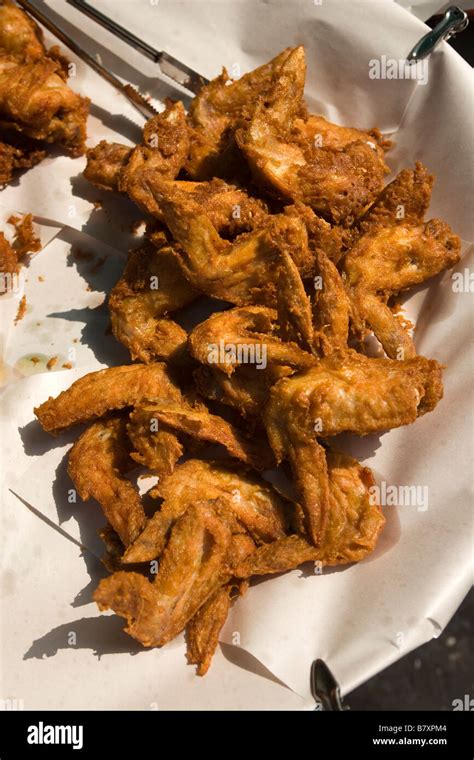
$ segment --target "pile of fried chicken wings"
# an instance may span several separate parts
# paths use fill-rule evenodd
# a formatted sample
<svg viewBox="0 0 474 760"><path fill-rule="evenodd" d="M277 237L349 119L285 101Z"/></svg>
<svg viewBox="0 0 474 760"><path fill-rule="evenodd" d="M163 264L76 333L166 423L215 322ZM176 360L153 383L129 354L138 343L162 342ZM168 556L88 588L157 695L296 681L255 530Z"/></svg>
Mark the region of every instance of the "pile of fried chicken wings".
<svg viewBox="0 0 474 760"><path fill-rule="evenodd" d="M420 163L403 170L385 187L387 142L376 128L369 132L335 125L307 110L303 95L306 71L304 48L287 48L273 60L232 82L225 71L203 88L186 113L182 102L167 102L165 110L145 124L142 143L134 148L102 142L88 152L85 176L97 186L128 195L146 215L145 243L131 252L124 273L109 296L112 333L129 349L132 363L89 374L35 410L43 429L54 434L79 423L87 425L70 451L68 470L81 498L99 501L108 522L101 534L106 546L105 564L112 574L101 581L93 596L101 610L111 609L127 620L126 631L145 646L161 646L186 629L188 658L203 675L209 666L232 601L245 592L252 576L282 573L309 561L329 565L357 562L374 550L385 520L374 495L372 471L334 449L331 440L339 433L374 434L404 425L433 410L443 395L442 368L436 361L417 354L411 328L392 299L454 265L460 258L460 240L443 220L424 220L434 179ZM130 474L136 467L158 479L143 498ZM183 314L205 301L209 316L186 330ZM378 352L368 351L368 336L376 336ZM281 478L265 476L277 467Z"/></svg>

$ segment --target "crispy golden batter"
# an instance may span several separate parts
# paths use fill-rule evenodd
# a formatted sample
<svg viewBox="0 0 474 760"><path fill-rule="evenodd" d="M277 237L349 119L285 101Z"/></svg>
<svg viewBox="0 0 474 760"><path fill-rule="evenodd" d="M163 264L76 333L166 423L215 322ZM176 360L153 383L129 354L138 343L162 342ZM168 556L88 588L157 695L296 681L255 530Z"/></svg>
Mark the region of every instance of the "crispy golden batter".
<svg viewBox="0 0 474 760"><path fill-rule="evenodd" d="M266 440L251 441L227 421L220 417L212 414L204 407L194 408L182 403L178 406L171 403L160 405L155 404L141 405L131 414L130 434L137 449L142 452L154 445L155 433L151 432L154 420L159 433L162 423L166 429L190 436L196 440L223 445L230 456L234 457L258 470L270 469L274 464L274 458ZM146 441L138 441L138 429L145 435Z"/></svg>
<svg viewBox="0 0 474 760"><path fill-rule="evenodd" d="M187 649L186 656L189 663L198 665L196 672L200 676L204 676L209 668L218 643L220 632L226 620L232 602L235 598L243 595L247 589L248 585L245 581L232 581L218 589L198 611L187 625L186 632Z"/></svg>
<svg viewBox="0 0 474 760"><path fill-rule="evenodd" d="M128 348L132 358L148 363L160 359L173 363L185 360L187 332L166 315L192 302L197 295L195 290L184 277L171 246L165 245L158 249L149 243L131 253L122 276L111 292L109 302L112 330L116 338Z"/></svg>
<svg viewBox="0 0 474 760"><path fill-rule="evenodd" d="M257 375L265 372L267 366L287 366L298 370L316 364L317 359L294 343L283 341L278 335L277 315L275 311L266 307L252 306L245 306L214 314L195 328L189 335L189 346L191 354L203 364L220 370L230 376L241 365L252 365L253 370Z"/></svg>
<svg viewBox="0 0 474 760"><path fill-rule="evenodd" d="M80 498L85 501L92 498L99 502L109 523L116 532L125 546L133 542L145 526L146 518L138 491L123 474L134 466L129 456L130 446L126 432L126 419L118 417L112 417L92 424L78 439L70 451L68 459L68 473L75 485Z"/></svg>
<svg viewBox="0 0 474 760"><path fill-rule="evenodd" d="M0 0L0 48L9 53L25 60L37 60L43 58L46 54L42 32L39 26L11 0Z"/></svg>
<svg viewBox="0 0 474 760"><path fill-rule="evenodd" d="M142 533L126 551L122 561L126 563L146 562L157 558L163 551L170 528L176 521L192 504L205 499L218 499L242 524L257 544L274 541L284 536L292 505L277 494L271 486L256 475L248 473L240 466L234 464L192 459L178 465L172 473L158 483L154 490L154 495L164 499L160 509L151 517Z"/></svg>
<svg viewBox="0 0 474 760"><path fill-rule="evenodd" d="M230 376L218 369L203 365L194 371L194 379L199 393L206 398L223 403L238 410L243 417L248 418L259 416L264 408L270 388L281 378L293 374L294 370L286 365L270 365L264 370L255 371L254 365L239 365Z"/></svg>
<svg viewBox="0 0 474 760"><path fill-rule="evenodd" d="M0 186L10 183L17 172L31 167L43 160L46 155L46 151L41 146L41 144L23 137L18 133L14 136L11 130L4 130L0 124Z"/></svg>
<svg viewBox="0 0 474 760"><path fill-rule="evenodd" d="M182 248L176 251L179 262L187 279L198 289L207 294L240 305L251 303L266 303L273 300L275 291L274 277L269 276L283 246L290 246L296 264L302 273L311 272L312 261L308 246L306 228L300 219L283 215L266 216L262 225L250 232L239 235L232 242L222 238L209 217L202 210L198 202L177 187L161 181L151 174L146 174L146 182L163 213L164 219L173 236Z"/></svg>
<svg viewBox="0 0 474 760"><path fill-rule="evenodd" d="M219 502L201 501L190 506L173 527L170 538L161 558L159 570L155 581L151 584L144 576L131 572L118 572L101 581L93 596L101 611L110 608L127 620L126 632L145 646L161 646L179 634L197 611L228 577L227 558L231 542L231 531L224 521L219 518L215 509Z"/></svg>
<svg viewBox="0 0 474 760"><path fill-rule="evenodd" d="M7 292L12 288L14 276L18 274L19 266L17 256L14 250L2 232L0 230L0 273L1 277L0 282L0 294L3 294Z"/></svg>
<svg viewBox="0 0 474 760"><path fill-rule="evenodd" d="M75 424L87 422L101 416L110 411L136 405L144 401L152 401L162 399L180 401L181 397L179 389L171 379L164 363L145 365L139 364L114 367L87 374L72 384L70 388L62 392L55 398L50 398L34 410L44 430L54 434Z"/></svg>
<svg viewBox="0 0 474 760"><path fill-rule="evenodd" d="M319 437L328 437L344 432L353 432L359 435L380 432L414 422L417 417L433 410L442 396L441 366L436 361L420 356L404 361L396 361L389 359L371 359L352 350L340 353L336 352L320 361L316 366L289 378L282 379L272 388L265 416L269 438L276 455L279 459L285 450L286 426L291 422L292 427L313 440L316 430Z"/></svg>
<svg viewBox="0 0 474 760"><path fill-rule="evenodd" d="M56 143L67 149L72 156L82 155L84 151L86 132L85 126L88 112L89 101L72 91L64 80L60 64L49 58L44 58L36 61L24 62L4 52L0 52L0 120L29 137L49 143Z"/></svg>
<svg viewBox="0 0 474 760"><path fill-rule="evenodd" d="M110 143L103 140L94 147L88 150L86 155L87 159L87 164L83 173L85 178L93 184L101 189L108 190L118 190L120 176L122 171L126 166L130 158L133 151L131 147L116 143Z"/></svg>
<svg viewBox="0 0 474 760"><path fill-rule="evenodd" d="M301 127L293 129L294 123L301 110L305 78L304 49L296 48L287 58L281 68L280 75L266 101L259 103L248 126L236 131L237 143L245 155L256 180L265 188L273 191L279 198L302 201L310 206L325 218L336 223L343 222L347 225L360 216L381 190L383 178L387 171L383 156L383 149L366 136L346 143L347 135L338 138L342 145L327 147L309 139L306 134L302 136ZM330 125L333 132L337 130L336 125Z"/></svg>
<svg viewBox="0 0 474 760"><path fill-rule="evenodd" d="M345 290L344 283L338 270L334 264L322 249L318 248L314 251L316 266L316 274L314 280L315 295L313 302L313 324L314 332L313 345L323 357L335 351L343 350L347 348L349 328L350 302Z"/></svg>
<svg viewBox="0 0 474 760"><path fill-rule="evenodd" d="M241 171L242 159L235 144L234 135L236 128L251 117L259 97L266 97L278 75L283 64L292 52L292 48L287 48L272 60L232 82L224 68L222 74L203 87L190 106L188 120L191 132L190 156L185 168L193 179L206 180L215 176L222 177L233 177Z"/></svg>
<svg viewBox="0 0 474 760"><path fill-rule="evenodd" d="M393 295L422 283L459 262L461 242L447 224L438 219L434 219L424 224L415 226L404 223L386 227L378 227L362 236L344 260L344 275L352 307L352 321L357 334L363 336L369 327L374 332L389 357L398 359L409 358L415 355L415 347L403 324L391 310L387 304L388 299Z"/></svg>
<svg viewBox="0 0 474 760"><path fill-rule="evenodd" d="M330 498L330 507L326 529L320 547L315 547L303 536L291 535L270 544L266 544L260 547L235 569L235 575L242 577L283 572L293 569L306 561L317 561L325 565L336 565L359 561L373 551L385 522L383 514L373 495L372 488L375 484L371 471L363 467L354 459L338 452L327 451Z"/></svg>
<svg viewBox="0 0 474 760"><path fill-rule="evenodd" d="M402 171L384 188L385 152L390 146L377 129L366 131L335 124L318 115L309 115L303 99L306 67L303 47L294 47L232 83L225 72L202 88L185 115L184 104L168 101L164 112L146 122L141 143L134 148L103 142L89 152L85 176L97 186L127 194L146 215L145 245L130 254L124 273L109 296L113 333L141 363L92 373L35 410L44 429L53 432L103 416L83 433L70 452L69 471L82 498L94 497L101 504L108 523L101 532L107 551L104 564L112 573L93 594L101 610L111 609L127 620L126 631L145 646L161 646L187 628L187 661L196 664L199 676L207 673L233 598L246 592L250 576L286 572L307 561L333 566L362 560L374 550L385 522L370 469L329 447L329 438L342 433L373 434L411 423L437 405L443 394L440 364L416 355L405 325L394 314L391 298L458 262L460 242L445 222L436 219L423 223L434 180L421 163ZM6 138L1 109L10 108L20 140L52 139L55 132L54 87L65 80L64 64L56 52L34 58L42 38L22 18L15 42L23 58L0 52L0 177L10 178L32 151ZM136 462L159 480L146 495L158 501L155 513L147 519L138 491L125 474ZM389 358L373 359L353 350L373 330ZM0 236L0 263L14 274L16 262ZM280 471L270 473L274 486L249 471L271 469L286 460ZM10 84L14 67L21 67L18 94ZM12 12L12 3L0 1L0 21ZM54 95L46 103L44 91L51 83ZM196 325L196 314L211 314Z"/></svg>
<svg viewBox="0 0 474 760"><path fill-rule="evenodd" d="M359 232L363 233L372 232L379 227L387 227L399 224L419 224L423 219L429 206L434 179L428 172L421 162L416 162L414 170L404 169L387 185L357 225Z"/></svg>

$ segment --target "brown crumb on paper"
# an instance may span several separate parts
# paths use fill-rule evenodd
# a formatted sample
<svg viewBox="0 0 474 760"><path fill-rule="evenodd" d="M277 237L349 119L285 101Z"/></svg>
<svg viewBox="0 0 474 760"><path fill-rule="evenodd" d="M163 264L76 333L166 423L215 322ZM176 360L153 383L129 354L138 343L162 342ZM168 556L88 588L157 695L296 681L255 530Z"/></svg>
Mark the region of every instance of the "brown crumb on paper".
<svg viewBox="0 0 474 760"><path fill-rule="evenodd" d="M39 363L40 361L40 359L38 357L34 356L33 355L30 359L31 362L35 365Z"/></svg>
<svg viewBox="0 0 474 760"><path fill-rule="evenodd" d="M68 369L72 369L72 365L73 366L70 362L66 362L62 364L62 368Z"/></svg>
<svg viewBox="0 0 474 760"><path fill-rule="evenodd" d="M23 295L20 301L17 312L14 322L14 324L16 324L25 316L27 305L26 297L27 296Z"/></svg>
<svg viewBox="0 0 474 760"><path fill-rule="evenodd" d="M41 248L41 242L33 228L33 218L32 214L27 214L22 217L13 215L8 218L7 222L15 227L15 235L13 243L13 247L17 256L19 262L26 253L39 251Z"/></svg>
<svg viewBox="0 0 474 760"><path fill-rule="evenodd" d="M44 282L45 280L44 276L40 275L38 277L38 281L40 282Z"/></svg>
<svg viewBox="0 0 474 760"><path fill-rule="evenodd" d="M58 357L56 356L52 357L51 357L46 364L47 369L50 370L55 366L58 360Z"/></svg>

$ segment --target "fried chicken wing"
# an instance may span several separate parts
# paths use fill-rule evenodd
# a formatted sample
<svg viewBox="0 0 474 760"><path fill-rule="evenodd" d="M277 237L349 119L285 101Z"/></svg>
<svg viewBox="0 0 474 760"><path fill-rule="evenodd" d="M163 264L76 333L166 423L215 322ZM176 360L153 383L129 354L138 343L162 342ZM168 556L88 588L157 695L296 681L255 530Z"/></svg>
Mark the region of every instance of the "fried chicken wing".
<svg viewBox="0 0 474 760"><path fill-rule="evenodd" d="M308 247L306 228L301 220L283 215L268 215L263 225L250 232L239 235L231 242L221 237L209 217L203 213L198 203L177 188L162 182L149 173L145 180L163 212L165 222L182 249L176 254L187 279L197 288L208 295L223 299L239 305L250 303L265 303L274 299L275 283L269 275L273 265L278 259L282 246L289 246L299 269L304 272L313 267Z"/></svg>
<svg viewBox="0 0 474 760"><path fill-rule="evenodd" d="M152 493L165 499L160 509L150 518L141 534L132 545L128 547L122 559L123 563L137 563L150 561L160 556L164 548L170 528L183 513L193 504L206 498L219 499L228 510L235 515L257 544L274 541L284 536L292 506L267 483L256 475L248 472L240 465L195 459L191 459L176 466L172 474L160 480Z"/></svg>
<svg viewBox="0 0 474 760"><path fill-rule="evenodd" d="M34 410L43 429L48 432L57 433L75 424L88 422L110 411L136 405L144 401L153 401L161 399L173 400L179 403L181 399L181 394L176 384L171 380L165 364L156 363L147 365L139 364L113 367L87 374L72 384L70 388L62 392L55 398L50 398Z"/></svg>
<svg viewBox="0 0 474 760"><path fill-rule="evenodd" d="M371 359L352 350L336 352L321 360L315 367L281 380L273 386L265 415L270 442L279 459L285 450L286 426L290 423L297 430L312 440L315 435L315 422L318 435L323 438L345 432L352 432L362 435L383 431L413 422L420 416L433 410L442 396L441 366L436 361L420 356L404 361L397 361L389 359Z"/></svg>
<svg viewBox="0 0 474 760"><path fill-rule="evenodd" d="M375 484L371 471L367 468L363 467L354 459L338 452L328 450L327 455L330 497L330 508L325 532L320 546L315 547L303 536L294 534L260 547L235 569L235 574L240 577L284 572L295 568L307 561L317 561L325 565L337 565L360 561L374 550L381 532L386 522L381 509L374 498L372 488Z"/></svg>
<svg viewBox="0 0 474 760"><path fill-rule="evenodd" d="M429 206L434 179L428 172L421 162L417 162L414 169L403 169L384 189L365 214L359 221L357 225L359 232L363 234L371 232L380 227L384 228L400 224L416 225L422 222Z"/></svg>
<svg viewBox="0 0 474 760"><path fill-rule="evenodd" d="M92 498L99 502L109 523L116 532L125 546L134 541L145 526L146 518L138 491L124 475L127 470L132 469L133 463L129 456L130 446L126 431L126 420L118 416L94 422L78 439L70 451L68 458L68 473L75 485L80 498L85 501Z"/></svg>
<svg viewBox="0 0 474 760"><path fill-rule="evenodd" d="M253 441L246 437L232 425L221 417L211 414L205 407L195 408L183 404L177 405L167 403L161 406L155 404L141 405L130 415L130 434L139 451L143 451L147 444L138 440L136 425L148 439L154 439L155 433L151 432L152 428L152 421L155 421L159 432L161 424L165 424L165 429L190 436L194 439L222 445L227 451L230 456L234 457L258 470L270 469L274 463L274 458L265 439Z"/></svg>
<svg viewBox="0 0 474 760"><path fill-rule="evenodd" d="M206 180L215 176L232 177L240 172L242 164L242 159L235 144L234 135L236 128L251 117L258 97L266 97L285 60L294 52L288 47L272 60L232 82L224 68L222 74L203 87L191 103L188 122L191 130L190 154L186 167L188 173L193 179Z"/></svg>
<svg viewBox="0 0 474 760"><path fill-rule="evenodd" d="M100 610L112 609L127 620L126 632L145 646L161 646L179 634L197 611L225 581L228 575L226 562L231 542L231 531L224 521L219 518L211 502L202 500L190 506L173 527L170 538L161 558L159 571L154 582L150 583L144 576L137 573L120 571L101 581L93 596Z"/></svg>
<svg viewBox="0 0 474 760"><path fill-rule="evenodd" d="M159 359L171 362L181 362L185 360L187 332L166 315L192 302L198 294L184 277L171 247L165 244L158 249L149 243L131 253L122 276L111 292L109 302L112 330L116 338L129 349L132 359L139 359L146 363Z"/></svg>
<svg viewBox="0 0 474 760"><path fill-rule="evenodd" d="M373 330L389 358L410 358L416 354L412 340L402 323L387 305L388 299L393 295L422 283L458 262L460 255L460 241L447 224L438 219L434 219L424 224L418 225L401 224L385 227L376 227L375 231L362 236L344 260L344 276L352 307L352 321L357 334L363 336L368 328Z"/></svg>
<svg viewBox="0 0 474 760"><path fill-rule="evenodd" d="M186 656L189 663L197 665L197 675L204 676L208 671L219 640L219 635L227 618L233 599L242 595L247 589L248 583L236 580L221 586L198 611L187 625L186 632L187 651Z"/></svg>
<svg viewBox="0 0 474 760"><path fill-rule="evenodd" d="M264 370L255 371L253 365L241 365L235 368L234 372L229 376L220 370L203 365L194 371L194 379L198 390L203 397L225 404L237 410L245 418L259 417L266 403L269 390L279 379L293 374L294 370L286 365L269 366Z"/></svg>
<svg viewBox="0 0 474 760"><path fill-rule="evenodd" d="M86 135L85 127L88 110L89 101L71 90L64 80L60 64L49 58L45 58L35 61L24 62L11 55L0 51L0 121L31 138L49 143L56 143L66 148L72 156L83 155Z"/></svg>
<svg viewBox="0 0 474 760"><path fill-rule="evenodd" d="M230 377L239 365L251 364L253 369L257 374L266 370L267 366L288 366L299 370L316 364L317 359L294 343L283 341L278 335L277 315L275 311L265 307L247 306L234 308L223 312L217 312L196 327L189 335L189 347L192 355L203 364L217 368Z"/></svg>
<svg viewBox="0 0 474 760"><path fill-rule="evenodd" d="M42 32L39 26L11 0L0 0L0 48L6 52L26 60L37 60L43 58L46 54Z"/></svg>
<svg viewBox="0 0 474 760"><path fill-rule="evenodd" d="M330 221L348 224L362 214L367 206L381 190L383 177L388 171L383 158L383 149L366 136L349 142L339 136L342 147L321 147L302 133L302 125L296 130L292 129L301 109L305 77L304 49L298 48L288 56L281 69L280 76L266 102L259 103L248 126L236 130L236 140L247 160L257 182L281 198L301 201L310 206ZM335 132L336 125L330 125Z"/></svg>
<svg viewBox="0 0 474 760"><path fill-rule="evenodd" d="M127 165L133 152L133 148L117 143L111 143L103 140L95 146L87 151L86 155L87 159L87 164L83 174L85 178L100 189L118 191L120 175L123 170Z"/></svg>

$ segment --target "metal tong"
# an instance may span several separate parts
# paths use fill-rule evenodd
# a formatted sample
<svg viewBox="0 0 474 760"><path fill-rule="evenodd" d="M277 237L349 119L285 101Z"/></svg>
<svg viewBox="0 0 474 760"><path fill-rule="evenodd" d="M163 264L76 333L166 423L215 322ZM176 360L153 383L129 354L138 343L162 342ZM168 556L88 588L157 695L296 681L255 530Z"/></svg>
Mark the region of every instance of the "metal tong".
<svg viewBox="0 0 474 760"><path fill-rule="evenodd" d="M463 31L468 26L469 22L468 14L463 10L456 6L450 6L439 23L418 41L407 56L407 62L414 63L423 59L432 53L435 48L443 41L448 39Z"/></svg>
<svg viewBox="0 0 474 760"><path fill-rule="evenodd" d="M321 705L323 711L344 711L349 709L343 702L340 691L339 685L331 671L325 662L321 659L316 659L312 664L310 674L310 687L312 695L318 706L316 709Z"/></svg>
<svg viewBox="0 0 474 760"><path fill-rule="evenodd" d="M163 51L157 51L95 9L80 0L67 0L73 5L95 20L159 65L161 72L178 84L196 94L199 90L208 80ZM17 0L18 4L60 40L66 46L127 98L132 105L147 119L157 114L157 111L147 98L131 85L123 82L95 58L88 53L63 30L54 23L28 0Z"/></svg>

